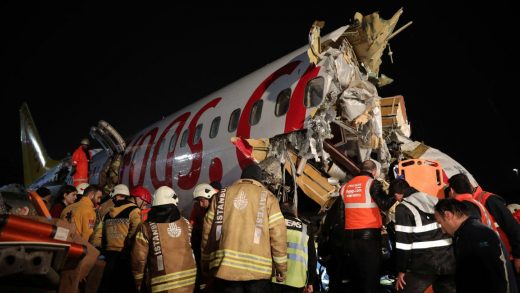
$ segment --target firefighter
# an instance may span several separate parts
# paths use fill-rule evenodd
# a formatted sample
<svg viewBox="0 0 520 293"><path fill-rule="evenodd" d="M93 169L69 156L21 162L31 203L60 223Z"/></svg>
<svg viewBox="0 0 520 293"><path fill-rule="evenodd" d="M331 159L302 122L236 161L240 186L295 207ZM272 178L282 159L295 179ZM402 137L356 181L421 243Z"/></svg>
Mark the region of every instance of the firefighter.
<svg viewBox="0 0 520 293"><path fill-rule="evenodd" d="M96 185L90 185L84 189L83 196L80 201L65 207L61 214L61 219L67 220L70 223L74 223L78 233L86 242L92 236L96 219L95 207L99 202L102 195L102 191L100 187Z"/></svg>
<svg viewBox="0 0 520 293"><path fill-rule="evenodd" d="M313 285L316 279L316 252L314 242L314 234L311 225L304 223L301 219L297 218L290 203L285 203L281 205L282 213L285 219L285 223L287 231L287 278L282 282L277 282L274 276L272 279L274 292L291 292L295 293L300 292L313 293Z"/></svg>
<svg viewBox="0 0 520 293"><path fill-rule="evenodd" d="M113 196L115 200L114 205L97 226L93 241L94 246L100 247L103 254L106 260L106 265L104 270L100 288L101 292L114 292L119 290L129 292L136 289L131 279L132 279L130 268L130 249L131 241L141 221L140 209L126 198L129 196L128 186L121 184L114 187Z"/></svg>
<svg viewBox="0 0 520 293"><path fill-rule="evenodd" d="M135 186L130 192L131 197L130 200L134 202L136 206L140 208L141 212L141 221L144 222L147 220L149 211L150 211L150 206L152 202L152 199L151 194L149 190L143 186Z"/></svg>
<svg viewBox="0 0 520 293"><path fill-rule="evenodd" d="M99 225L102 221L106 214L110 212L111 208L113 208L117 199L114 195L118 194L122 196L127 196L130 194L128 188L125 184L119 184L115 186L109 194L104 196L101 200L101 203L97 209L97 218L96 225Z"/></svg>
<svg viewBox="0 0 520 293"><path fill-rule="evenodd" d="M395 199L390 197L383 191L382 184L378 181L374 179L378 172L377 165L371 160L365 160L360 167L361 173L342 186L340 193L343 199L345 208L345 235L346 249L351 265L354 269L352 278L354 285L358 287L356 292L379 292L380 282L381 248L382 241L381 238L382 218L380 214L381 210L387 210L395 203Z"/></svg>
<svg viewBox="0 0 520 293"><path fill-rule="evenodd" d="M216 277L215 286L217 292L229 292L233 290L251 292L268 292L270 284L270 280L274 269L274 274L279 282L284 281L287 271L287 234L283 216L281 212L276 198L262 183L262 171L258 165L252 164L244 168L240 179L227 188L222 189L214 198L204 219L202 242L202 262L203 274L208 274L212 277Z"/></svg>
<svg viewBox="0 0 520 293"><path fill-rule="evenodd" d="M132 271L137 289L143 292L193 292L195 287L196 267L190 243L191 226L187 220L181 216L177 207L179 200L173 189L162 185L154 194L152 207L149 213L148 221L139 226L131 253Z"/></svg>
<svg viewBox="0 0 520 293"><path fill-rule="evenodd" d="M72 157L73 175L73 185L76 186L82 183L89 183L89 163L91 159L91 153L89 149L90 142L88 138L81 139L80 145L73 153Z"/></svg>
<svg viewBox="0 0 520 293"><path fill-rule="evenodd" d="M207 211L212 198L219 190L207 183L203 183L195 186L193 193L193 198L195 202L193 206L189 221L193 228L191 238L191 242L198 270L197 273L197 279L195 293L205 289L206 284L202 281L202 277L200 273L201 269L200 257L201 255L201 243L204 217Z"/></svg>
<svg viewBox="0 0 520 293"><path fill-rule="evenodd" d="M395 213L396 249L396 264L398 275L396 279L396 290L404 292L423 292L432 284L435 292L455 292L455 261L453 253L451 237L443 233L440 227L434 219L434 206L439 201L436 197L420 192L411 186L403 179L396 179L390 183L390 195L394 196L399 203L396 208Z"/></svg>
<svg viewBox="0 0 520 293"><path fill-rule="evenodd" d="M495 232L484 225L474 217L470 216L469 205L455 199L442 199L435 205L435 219L441 226L443 231L453 236L454 246L456 261L456 271L455 275L456 287L456 292L464 293L477 292L491 292L495 293L518 292L511 263L507 261L508 254L498 236Z"/></svg>

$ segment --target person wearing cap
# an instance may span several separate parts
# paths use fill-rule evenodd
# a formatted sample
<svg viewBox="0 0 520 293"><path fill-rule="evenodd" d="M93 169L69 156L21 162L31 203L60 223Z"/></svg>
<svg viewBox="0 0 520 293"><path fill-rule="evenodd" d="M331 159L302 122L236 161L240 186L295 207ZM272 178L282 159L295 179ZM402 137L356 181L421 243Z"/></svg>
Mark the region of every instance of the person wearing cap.
<svg viewBox="0 0 520 293"><path fill-rule="evenodd" d="M143 223L147 220L149 211L150 211L152 199L151 194L149 190L143 186L135 186L130 192L130 201L135 202L136 206L140 208L141 212L141 219Z"/></svg>
<svg viewBox="0 0 520 293"><path fill-rule="evenodd" d="M76 186L82 183L88 183L89 175L89 163L91 159L91 153L89 149L90 142L87 138L81 139L80 146L73 152L72 159L72 166L74 170L73 173L73 185Z"/></svg>
<svg viewBox="0 0 520 293"><path fill-rule="evenodd" d="M190 242L191 225L181 214L177 207L179 200L174 190L167 186L161 186L154 193L152 206L149 213L148 221L141 224L137 232L131 254L132 271L137 289L141 292L194 292L196 275L197 270Z"/></svg>
<svg viewBox="0 0 520 293"><path fill-rule="evenodd" d="M218 193L219 190L215 188L211 185L206 183L198 184L193 191L193 198L195 202L192 209L189 221L193 228L191 237L191 241L197 265L198 270L197 277L197 284L195 292L199 292L199 290L205 289L205 284L203 284L202 277L200 273L201 267L200 259L201 253L201 243L202 237L203 223L204 217L208 209L211 200L214 195Z"/></svg>
<svg viewBox="0 0 520 293"><path fill-rule="evenodd" d="M130 196L128 187L123 184L115 185L112 195L114 202L114 206L110 208L109 212L103 217L101 222L97 225L93 241L93 245L100 248L102 253L105 257L106 263L100 287L100 292L114 292L120 290L126 292L131 292L134 287L131 281L129 254L131 241L137 230L141 222L141 218L140 209L126 198Z"/></svg>
<svg viewBox="0 0 520 293"><path fill-rule="evenodd" d="M62 212L60 218L65 220L70 223L74 223L78 234L86 241L92 236L96 219L95 206L98 204L102 194L101 188L96 185L89 185L83 192L83 196L81 200L66 207Z"/></svg>
<svg viewBox="0 0 520 293"><path fill-rule="evenodd" d="M280 283L284 281L287 273L287 233L284 218L280 210L277 198L262 184L263 176L261 168L256 164L252 164L244 168L240 179L228 187L221 190L212 201L204 219L201 256L203 273L208 278L215 277L215 292L265 292L269 290L272 273Z"/></svg>

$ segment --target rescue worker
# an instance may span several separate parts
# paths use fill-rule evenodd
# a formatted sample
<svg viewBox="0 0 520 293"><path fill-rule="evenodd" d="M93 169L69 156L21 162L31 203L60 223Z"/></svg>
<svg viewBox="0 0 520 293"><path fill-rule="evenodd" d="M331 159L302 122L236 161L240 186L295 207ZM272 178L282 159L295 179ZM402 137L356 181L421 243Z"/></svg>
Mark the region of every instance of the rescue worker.
<svg viewBox="0 0 520 293"><path fill-rule="evenodd" d="M455 199L442 199L435 205L435 219L441 226L443 231L453 236L454 246L456 261L456 292L461 293L487 292L500 293L518 292L512 266L508 260L508 254L498 236L495 232L484 225L477 219L471 216L468 205Z"/></svg>
<svg viewBox="0 0 520 293"><path fill-rule="evenodd" d="M118 194L125 197L129 195L129 191L128 187L124 184L119 184L115 186L114 186L113 190L107 195L105 195L105 198L109 197L103 201L102 197L101 203L97 209L97 221L96 225L97 225L102 221L106 214L108 214L113 207L115 206L115 202L117 201L117 197L114 195Z"/></svg>
<svg viewBox="0 0 520 293"><path fill-rule="evenodd" d="M131 253L132 271L137 289L141 292L193 292L195 287L196 267L190 243L191 226L187 220L181 216L177 207L179 200L173 189L167 186L162 186L157 189L154 195L152 207L149 213L148 221L143 223L139 227Z"/></svg>
<svg viewBox="0 0 520 293"><path fill-rule="evenodd" d="M56 196L55 202L52 206L49 212L53 218L60 218L62 212L65 207L74 203L75 203L76 200L77 188L71 185L64 185L60 190L57 197Z"/></svg>
<svg viewBox="0 0 520 293"><path fill-rule="evenodd" d="M152 200L151 194L149 190L143 186L135 186L130 192L131 197L130 200L134 202L136 206L140 208L141 212L141 221L144 222L147 220Z"/></svg>
<svg viewBox="0 0 520 293"><path fill-rule="evenodd" d="M456 174L449 178L449 185L446 187L449 191L449 197L457 200L462 202L467 205L471 216L481 220L482 223L487 226L491 229L498 233L491 217L489 213L485 207L481 203L474 199L473 194L473 188L466 176L463 174Z"/></svg>
<svg viewBox="0 0 520 293"><path fill-rule="evenodd" d="M290 292L297 293L302 292L311 293L314 291L313 285L316 279L316 266L317 262L316 255L316 251L314 241L314 235L312 227L296 217L292 205L288 203L281 204L282 213L285 219L285 223L287 231L287 274L286 279L282 282L277 282L276 278L272 277L273 287L273 292L277 293L286 292Z"/></svg>
<svg viewBox="0 0 520 293"><path fill-rule="evenodd" d="M352 279L357 292L375 292L379 291L380 285L381 245L381 233L382 223L381 210L387 210L395 203L395 199L390 197L383 191L382 184L378 181L374 179L378 173L377 166L372 160L365 160L360 167L361 173L342 186L340 193L343 199L345 207L345 233L346 249L349 259L349 266L354 268Z"/></svg>
<svg viewBox="0 0 520 293"><path fill-rule="evenodd" d="M66 207L61 214L61 219L67 220L70 223L74 223L78 234L87 242L94 232L94 227L96 220L95 206L99 203L102 195L102 191L100 187L96 185L90 185L84 189L81 200Z"/></svg>
<svg viewBox="0 0 520 293"><path fill-rule="evenodd" d="M435 209L438 199L435 197L419 191L412 187L403 179L396 179L390 183L390 193L399 203L396 208L395 213L396 249L396 264L398 275L396 279L396 290L404 292L423 292L432 284L434 292L455 292L455 262L451 237L443 233L434 217Z"/></svg>
<svg viewBox="0 0 520 293"><path fill-rule="evenodd" d="M89 139L85 138L81 140L80 145L72 154L73 178L73 185L76 186L82 183L89 183L89 163L91 159L91 154L89 148L90 143Z"/></svg>
<svg viewBox="0 0 520 293"><path fill-rule="evenodd" d="M279 282L284 281L287 271L287 234L283 216L280 210L276 197L262 185L262 171L258 165L252 164L244 168L240 179L227 188L222 189L211 203L210 207L205 216L202 239L202 263L203 273L216 277L215 284L216 292L268 292L270 284L270 280L273 272Z"/></svg>
<svg viewBox="0 0 520 293"><path fill-rule="evenodd" d="M193 198L195 202L192 209L189 221L193 228L191 236L191 242L198 270L197 273L197 279L195 293L205 289L206 285L202 280L201 271L201 243L204 217L208 209L211 200L214 194L218 193L218 190L209 184L205 183L195 186L193 193Z"/></svg>
<svg viewBox="0 0 520 293"><path fill-rule="evenodd" d="M495 194L482 190L479 185L474 192L474 198L484 206L489 213L492 221L497 230L509 253L512 257L513 265L517 273L520 273L520 225L518 222L508 209L503 198Z"/></svg>
<svg viewBox="0 0 520 293"><path fill-rule="evenodd" d="M113 196L115 200L114 205L97 226L93 241L93 245L100 248L106 260L106 265L104 270L100 288L101 292L114 292L119 290L128 292L135 291L135 287L132 281L130 266L130 251L131 239L134 236L141 221L140 209L126 198L129 196L128 186L121 184L114 188Z"/></svg>

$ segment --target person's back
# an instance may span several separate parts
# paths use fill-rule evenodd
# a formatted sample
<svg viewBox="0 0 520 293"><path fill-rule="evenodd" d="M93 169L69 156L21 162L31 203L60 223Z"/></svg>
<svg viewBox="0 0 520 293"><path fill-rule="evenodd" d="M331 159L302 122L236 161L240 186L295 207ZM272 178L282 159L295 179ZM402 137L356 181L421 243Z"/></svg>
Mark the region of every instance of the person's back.
<svg viewBox="0 0 520 293"><path fill-rule="evenodd" d="M287 237L285 223L276 198L261 183L246 176L248 168L246 167L242 175L243 179L238 180L234 184L220 192L212 202L210 208L205 217L202 246L203 271L211 270L212 274L219 279L216 286L222 290L228 287L245 286L252 284L258 289L268 286L271 277L274 263L275 273L281 281L285 278L287 267ZM236 281L250 281L250 283L243 283L237 284Z"/></svg>
<svg viewBox="0 0 520 293"><path fill-rule="evenodd" d="M506 252L496 233L474 218L468 218L461 226L454 235L456 262L456 278L457 292L517 292L515 280L511 265L507 262L508 257Z"/></svg>
<svg viewBox="0 0 520 293"><path fill-rule="evenodd" d="M154 202L149 214L148 220L139 227L133 247L131 256L132 264L132 272L138 289L145 292L160 292L168 290L168 292L193 292L195 286L196 266L190 242L190 233L191 228L187 220L181 216L177 206L178 201L174 200L171 196L161 196L165 192L175 193L171 188L165 186L158 189L154 197Z"/></svg>

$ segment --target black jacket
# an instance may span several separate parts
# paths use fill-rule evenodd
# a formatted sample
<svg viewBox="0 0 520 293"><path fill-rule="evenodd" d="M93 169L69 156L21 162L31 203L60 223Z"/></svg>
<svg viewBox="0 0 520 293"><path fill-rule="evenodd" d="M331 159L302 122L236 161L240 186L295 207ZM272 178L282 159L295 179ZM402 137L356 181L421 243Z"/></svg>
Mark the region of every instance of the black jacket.
<svg viewBox="0 0 520 293"><path fill-rule="evenodd" d="M443 233L440 227L435 220L434 215L434 207L438 200L434 197L411 188L404 192L404 199L396 208L395 216L396 220L395 231L396 229L396 264L398 272L411 272L425 274L442 275L455 274L455 260L453 252L452 241L451 237Z"/></svg>
<svg viewBox="0 0 520 293"><path fill-rule="evenodd" d="M508 256L497 234L492 230L485 226L479 221L473 218L468 218L459 228L455 233L454 238L454 244L456 260L456 285L458 293L492 292L494 293L517 292L515 277L511 263L507 261Z"/></svg>

